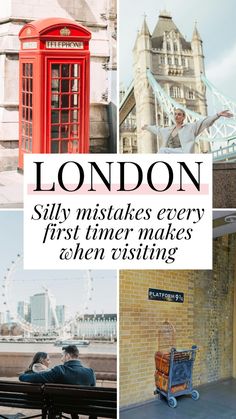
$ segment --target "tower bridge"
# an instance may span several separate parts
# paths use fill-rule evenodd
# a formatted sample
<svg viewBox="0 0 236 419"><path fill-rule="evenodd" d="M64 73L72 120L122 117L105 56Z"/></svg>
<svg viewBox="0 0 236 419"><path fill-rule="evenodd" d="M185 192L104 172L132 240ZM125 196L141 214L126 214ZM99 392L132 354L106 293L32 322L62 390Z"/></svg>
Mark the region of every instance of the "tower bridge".
<svg viewBox="0 0 236 419"><path fill-rule="evenodd" d="M199 149L200 149L199 141L203 141L209 143L213 156L214 161L221 161L226 160L231 161L236 161L236 118L231 119L221 118L211 127L200 135L197 140ZM186 114L186 121L191 123L200 119L204 116L199 113L187 108L167 94L155 78L151 71L148 68L147 73L147 79L154 95L155 99L161 108L162 112L168 115L168 125L174 124L174 109L179 108L184 110ZM211 96L214 107L214 113L221 109L227 109L235 115L236 115L236 102L224 95L204 76L200 77L208 89ZM120 104L120 123L121 127L135 106L134 83L132 82L126 92ZM155 123L158 124L158 120L157 117Z"/></svg>
<svg viewBox="0 0 236 419"><path fill-rule="evenodd" d="M122 124L134 108L135 106L134 87L134 83L132 82L126 91L122 100L121 99L120 108L119 121L120 125Z"/></svg>
<svg viewBox="0 0 236 419"><path fill-rule="evenodd" d="M173 21L169 13L162 11L152 35L150 34L145 17L141 30L138 34L133 51L133 62L134 78L128 89L122 95L120 106L120 146L121 152L133 152L146 153L159 151L156 139L151 133L142 131L141 127L145 124L152 125L169 126L174 123L174 108L180 108L185 110L187 122L193 122L202 118L208 114L206 96L206 91L212 104L213 114L226 109L236 115L236 102L226 96L215 87L205 76L204 59L202 41L195 23L191 42L187 42ZM210 129L205 130L197 139L195 152L212 152L214 161L236 161L236 119L219 118Z"/></svg>

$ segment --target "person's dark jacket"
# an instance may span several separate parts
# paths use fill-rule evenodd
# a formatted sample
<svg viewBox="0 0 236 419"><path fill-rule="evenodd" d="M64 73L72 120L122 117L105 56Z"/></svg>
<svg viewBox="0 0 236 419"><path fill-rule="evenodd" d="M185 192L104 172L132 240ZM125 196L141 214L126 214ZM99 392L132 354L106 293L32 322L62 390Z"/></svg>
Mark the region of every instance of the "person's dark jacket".
<svg viewBox="0 0 236 419"><path fill-rule="evenodd" d="M71 384L87 386L96 386L96 380L95 375L93 369L89 368L83 366L79 360L71 360L66 362L62 365L56 366L49 371L32 373L24 373L19 376L19 380L24 382L41 383Z"/></svg>

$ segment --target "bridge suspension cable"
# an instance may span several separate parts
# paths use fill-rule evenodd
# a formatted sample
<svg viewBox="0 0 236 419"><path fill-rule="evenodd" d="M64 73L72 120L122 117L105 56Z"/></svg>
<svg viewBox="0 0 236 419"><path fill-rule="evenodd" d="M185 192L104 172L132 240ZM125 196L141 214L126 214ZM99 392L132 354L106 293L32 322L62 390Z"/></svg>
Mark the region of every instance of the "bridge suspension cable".
<svg viewBox="0 0 236 419"><path fill-rule="evenodd" d="M183 105L175 100L167 94L157 81L149 69L147 71L147 76L149 83L158 102L163 111L167 114L170 120L174 123L174 109L177 108L183 109L185 111L186 117L187 122L193 122L202 118L204 116L187 108ZM220 142L224 147L234 140L236 140L236 122L235 118L228 119L224 118L220 118L216 123L207 130L204 131L198 138L199 140L206 141L210 143L214 146L216 142L217 148ZM217 91L205 77L204 83L209 87L211 85L210 89L213 94L218 96L221 100L221 110L225 109L225 108L229 109L232 113L236 114L236 105L233 101L229 102L229 100L225 98L225 101L223 100L224 96Z"/></svg>
<svg viewBox="0 0 236 419"><path fill-rule="evenodd" d="M204 75L200 75L203 82L208 89L212 97L214 106L215 106L215 110L217 111L217 108L221 105L222 109L226 109L230 111L232 113L236 115L236 102L232 99L228 97L218 90Z"/></svg>

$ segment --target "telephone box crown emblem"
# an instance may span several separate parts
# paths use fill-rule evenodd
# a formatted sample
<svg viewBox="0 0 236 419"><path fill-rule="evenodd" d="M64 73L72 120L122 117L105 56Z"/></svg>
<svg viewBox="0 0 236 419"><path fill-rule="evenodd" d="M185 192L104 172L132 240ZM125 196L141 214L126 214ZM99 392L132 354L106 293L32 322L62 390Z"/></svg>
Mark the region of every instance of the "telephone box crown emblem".
<svg viewBox="0 0 236 419"><path fill-rule="evenodd" d="M71 32L70 29L69 29L66 27L65 27L60 30L60 34L64 36L69 36Z"/></svg>

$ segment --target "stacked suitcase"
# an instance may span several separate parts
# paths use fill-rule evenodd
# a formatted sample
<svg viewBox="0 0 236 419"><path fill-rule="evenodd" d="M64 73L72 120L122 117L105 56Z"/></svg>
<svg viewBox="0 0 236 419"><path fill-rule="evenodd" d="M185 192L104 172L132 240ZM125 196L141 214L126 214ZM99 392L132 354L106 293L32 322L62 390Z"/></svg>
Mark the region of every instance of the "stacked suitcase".
<svg viewBox="0 0 236 419"><path fill-rule="evenodd" d="M155 375L155 381L156 387L155 394L159 393L166 397L170 407L176 407L177 405L176 397L185 394L190 394L195 401L199 398L199 393L192 388L192 374L194 359L195 361L197 347L194 346L189 350L178 351L174 348L172 348L170 353L156 352L155 355L155 364L156 368Z"/></svg>

